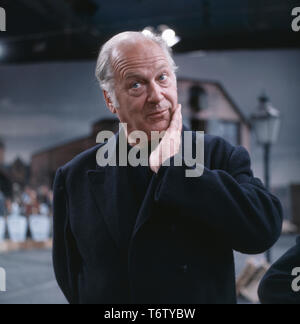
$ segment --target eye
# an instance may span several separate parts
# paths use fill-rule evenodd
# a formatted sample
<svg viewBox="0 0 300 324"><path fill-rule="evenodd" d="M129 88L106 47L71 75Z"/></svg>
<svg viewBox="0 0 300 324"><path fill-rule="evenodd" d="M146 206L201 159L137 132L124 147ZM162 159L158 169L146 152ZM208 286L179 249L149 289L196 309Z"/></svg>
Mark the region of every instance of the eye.
<svg viewBox="0 0 300 324"><path fill-rule="evenodd" d="M131 89L139 89L141 87L141 83L137 82L136 82L134 83L133 83L131 87L133 88Z"/></svg>
<svg viewBox="0 0 300 324"><path fill-rule="evenodd" d="M159 81L166 81L167 79L167 74L163 73L165 74L163 74L159 77Z"/></svg>

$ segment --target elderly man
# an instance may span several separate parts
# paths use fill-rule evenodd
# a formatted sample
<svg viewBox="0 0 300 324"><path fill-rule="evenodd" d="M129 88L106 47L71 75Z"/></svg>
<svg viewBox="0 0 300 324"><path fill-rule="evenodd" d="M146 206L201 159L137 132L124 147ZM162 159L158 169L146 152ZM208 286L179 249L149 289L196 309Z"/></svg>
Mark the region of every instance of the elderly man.
<svg viewBox="0 0 300 324"><path fill-rule="evenodd" d="M198 177L186 177L186 170L196 168L184 163L180 166L174 163L176 157L180 156L183 130L182 126L181 107L178 103L175 64L166 45L161 38L134 32L126 32L113 37L103 46L99 56L96 72L108 108L128 128L124 132L128 149L141 144L130 137L134 131L144 131L149 142L153 131L164 131L162 140L148 151L149 166L124 166L119 163L115 166L100 166L96 161L97 151L110 143L117 152L124 149L118 141L122 131L108 141L83 153L57 171L54 187L54 245L53 254L55 271L58 283L70 303L157 303L236 303L233 250L245 253L262 253L273 245L280 235L282 220L282 210L279 200L268 192L259 179L253 177L248 153L242 146L234 147L220 137L205 135L204 142L205 156L202 175Z"/></svg>

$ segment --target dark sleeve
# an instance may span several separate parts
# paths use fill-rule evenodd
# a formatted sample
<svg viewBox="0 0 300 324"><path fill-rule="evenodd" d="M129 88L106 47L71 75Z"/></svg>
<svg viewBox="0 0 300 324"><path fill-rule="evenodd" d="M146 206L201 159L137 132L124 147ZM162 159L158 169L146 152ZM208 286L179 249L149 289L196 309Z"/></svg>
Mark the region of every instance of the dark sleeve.
<svg viewBox="0 0 300 324"><path fill-rule="evenodd" d="M294 291L292 285L294 280L297 280L297 286L300 286L300 280L296 278L300 276L300 271L294 276L293 277L292 273L295 268L299 268L298 270L300 270L300 237L299 236L296 246L291 249L272 266L261 281L258 292L260 300L262 304L300 304L300 291Z"/></svg>
<svg viewBox="0 0 300 324"><path fill-rule="evenodd" d="M185 178L185 167L174 167L174 158L171 159L171 167L162 166L157 175L159 182L155 195L155 199L158 204L174 207L184 217L191 217L202 226L206 224L225 236L226 241L234 250L249 254L256 254L264 252L272 246L279 238L282 226L282 208L279 200L273 195L269 193L258 178L254 178L250 165L250 155L242 145L233 148L229 156L226 170L204 168L203 176L196 178Z"/></svg>
<svg viewBox="0 0 300 324"><path fill-rule="evenodd" d="M57 171L54 183L53 218L54 227L53 232L53 261L54 269L57 281L61 289L70 304L78 304L78 292L77 285L78 271L80 264L80 258L77 250L76 243L71 231L68 212L68 202L64 178L61 169Z"/></svg>

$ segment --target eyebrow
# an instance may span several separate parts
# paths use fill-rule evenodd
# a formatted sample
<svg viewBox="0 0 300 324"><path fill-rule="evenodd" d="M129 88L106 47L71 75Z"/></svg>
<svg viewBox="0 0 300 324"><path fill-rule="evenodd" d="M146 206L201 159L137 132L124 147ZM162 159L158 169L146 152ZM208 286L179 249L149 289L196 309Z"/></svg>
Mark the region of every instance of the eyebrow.
<svg viewBox="0 0 300 324"><path fill-rule="evenodd" d="M133 78L141 79L145 78L141 75L136 73L132 73L128 74L125 78L125 80L126 80ZM158 71L164 69L168 67L166 64L162 64L164 65L159 66L158 70L157 68Z"/></svg>
<svg viewBox="0 0 300 324"><path fill-rule="evenodd" d="M125 79L126 80L133 78L137 78L138 79L142 78L142 76L138 74L130 74L126 76Z"/></svg>

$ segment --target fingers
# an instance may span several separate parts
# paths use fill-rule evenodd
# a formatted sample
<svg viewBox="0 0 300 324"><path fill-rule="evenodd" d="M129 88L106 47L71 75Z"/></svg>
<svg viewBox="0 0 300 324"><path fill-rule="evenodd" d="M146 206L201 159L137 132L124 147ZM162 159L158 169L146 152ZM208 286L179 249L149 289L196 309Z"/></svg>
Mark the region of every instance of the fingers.
<svg viewBox="0 0 300 324"><path fill-rule="evenodd" d="M181 105L179 104L173 114L172 119L170 125L165 134L162 140L155 150L152 153L149 160L151 168L153 172L157 173L161 165L167 160L171 157L175 155L179 152L181 142L182 122L182 118Z"/></svg>
<svg viewBox="0 0 300 324"><path fill-rule="evenodd" d="M176 109L173 114L172 119L170 124L169 129L171 132L174 131L180 131L181 134L182 126L182 107L179 103Z"/></svg>

